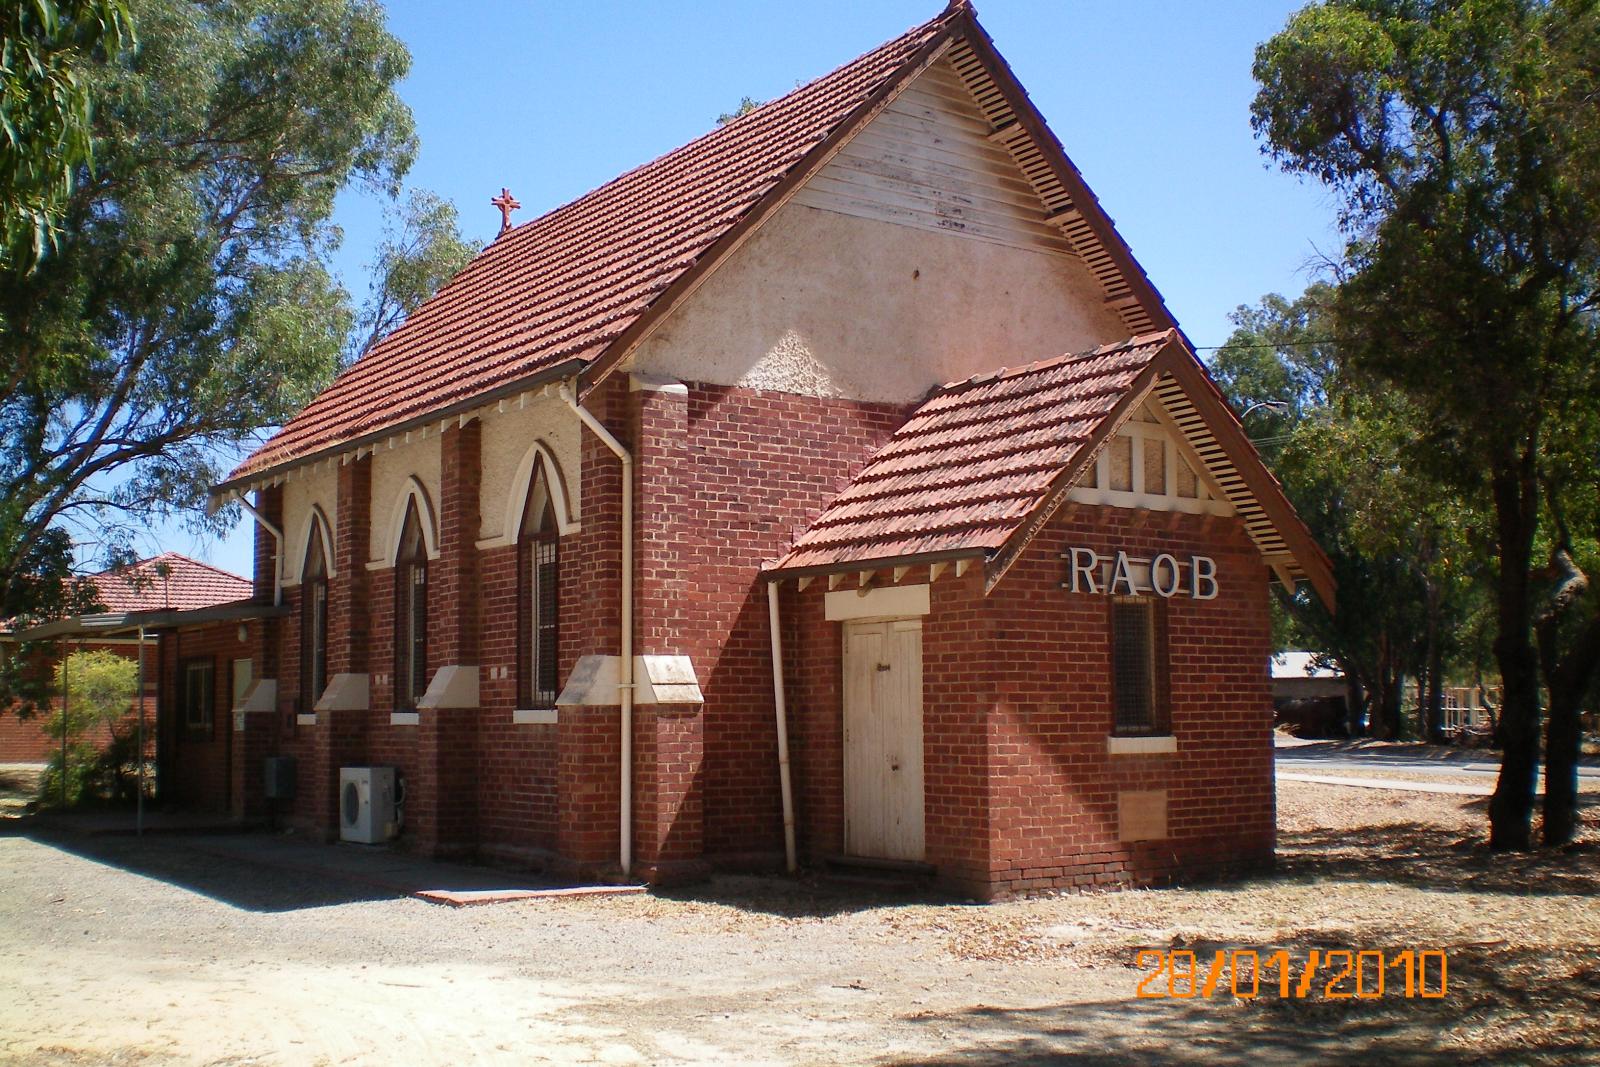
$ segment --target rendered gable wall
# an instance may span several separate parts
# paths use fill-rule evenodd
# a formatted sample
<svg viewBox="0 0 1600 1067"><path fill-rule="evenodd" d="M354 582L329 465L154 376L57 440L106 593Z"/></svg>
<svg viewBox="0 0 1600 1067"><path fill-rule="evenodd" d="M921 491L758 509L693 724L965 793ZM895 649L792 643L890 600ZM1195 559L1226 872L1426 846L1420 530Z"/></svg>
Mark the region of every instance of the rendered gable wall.
<svg viewBox="0 0 1600 1067"><path fill-rule="evenodd" d="M941 62L922 75L747 241L636 353L631 368L689 380L813 395L898 403L914 401L938 384L1124 338L1127 328L1107 306L1097 284L1044 216L1043 207L1004 149L988 141L986 123L948 62Z"/></svg>
<svg viewBox="0 0 1600 1067"><path fill-rule="evenodd" d="M567 495L572 521L581 516L581 479L580 475L581 427L577 418L558 397L540 396L529 399L526 404L510 403L504 413L489 409L484 412L480 496L480 528L477 536L482 539L499 538L519 521L525 504L525 488L516 478L532 444L541 442L560 469L561 486Z"/></svg>
<svg viewBox="0 0 1600 1067"><path fill-rule="evenodd" d="M398 525L405 515L394 506L404 492L409 478L415 477L426 493L436 527L441 499L441 465L437 432L430 432L425 436L416 434L408 441L391 448L379 447L372 456L373 466L368 561L387 560L399 534Z"/></svg>
<svg viewBox="0 0 1600 1067"><path fill-rule="evenodd" d="M331 533L338 521L337 508L337 470L333 463L320 463L291 473L285 480L283 488L286 540L284 578L286 586L298 585L309 545L310 525L307 518L313 507L320 509L329 524ZM329 567L334 566L330 547Z"/></svg>

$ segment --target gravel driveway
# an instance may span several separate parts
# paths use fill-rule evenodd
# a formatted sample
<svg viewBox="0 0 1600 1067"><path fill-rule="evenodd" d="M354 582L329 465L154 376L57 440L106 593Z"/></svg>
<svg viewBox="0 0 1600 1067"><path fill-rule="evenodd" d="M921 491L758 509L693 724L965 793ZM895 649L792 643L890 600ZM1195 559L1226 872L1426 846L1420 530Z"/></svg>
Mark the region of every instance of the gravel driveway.
<svg viewBox="0 0 1600 1067"><path fill-rule="evenodd" d="M1210 887L1076 896L985 907L907 902L781 881L723 878L683 895L529 901L457 910L204 852L182 838L32 838L0 823L0 1062L36 1064L881 1063L991 1064L1075 1060L1100 1063L1275 1061L1372 1062L1592 1062L1600 1043L1592 1008L1600 983L1590 947L1600 935L1594 845L1560 857L1492 858L1469 842L1482 810L1452 797L1371 795L1322 786L1285 784L1280 793L1284 869L1267 878ZM1232 946L1446 947L1454 990L1447 1001L1135 1000L1136 948Z"/></svg>

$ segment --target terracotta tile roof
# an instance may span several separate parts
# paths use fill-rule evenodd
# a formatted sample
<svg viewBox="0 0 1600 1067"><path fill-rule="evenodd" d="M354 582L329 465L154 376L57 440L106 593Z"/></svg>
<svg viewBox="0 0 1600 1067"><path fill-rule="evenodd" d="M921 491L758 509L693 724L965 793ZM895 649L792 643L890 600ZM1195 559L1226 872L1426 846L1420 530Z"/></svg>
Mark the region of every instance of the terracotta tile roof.
<svg viewBox="0 0 1600 1067"><path fill-rule="evenodd" d="M710 248L742 220L816 147L866 106L873 95L913 67L916 57L968 10L953 4L947 12L814 81L497 238L450 283L342 375L229 476L231 482L439 411L574 360L593 361Z"/></svg>
<svg viewBox="0 0 1600 1067"><path fill-rule="evenodd" d="M1177 336L1174 331L1145 335L1081 355L1065 356L949 385L923 404L768 572L834 567L849 563L933 556L990 555L1005 546L1104 432L1103 426L1136 381Z"/></svg>
<svg viewBox="0 0 1600 1067"><path fill-rule="evenodd" d="M170 552L140 561L125 568L110 570L86 578L93 586L106 612L121 612L198 609L248 599L254 590L250 580L179 554Z"/></svg>

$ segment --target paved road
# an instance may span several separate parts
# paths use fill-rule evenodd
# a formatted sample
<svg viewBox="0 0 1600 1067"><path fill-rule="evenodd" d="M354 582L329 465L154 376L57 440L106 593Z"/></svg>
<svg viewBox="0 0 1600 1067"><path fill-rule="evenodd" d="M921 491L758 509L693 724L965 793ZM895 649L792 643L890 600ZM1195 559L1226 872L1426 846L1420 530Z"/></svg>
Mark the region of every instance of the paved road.
<svg viewBox="0 0 1600 1067"><path fill-rule="evenodd" d="M1475 774L1498 775L1499 765L1496 755L1479 750L1441 749L1423 745L1373 746L1369 743L1335 741L1304 744L1279 745L1276 751L1277 767L1310 773L1355 772L1381 770L1400 771L1421 776ZM1600 767L1591 762L1579 767L1578 774L1585 779L1600 779Z"/></svg>

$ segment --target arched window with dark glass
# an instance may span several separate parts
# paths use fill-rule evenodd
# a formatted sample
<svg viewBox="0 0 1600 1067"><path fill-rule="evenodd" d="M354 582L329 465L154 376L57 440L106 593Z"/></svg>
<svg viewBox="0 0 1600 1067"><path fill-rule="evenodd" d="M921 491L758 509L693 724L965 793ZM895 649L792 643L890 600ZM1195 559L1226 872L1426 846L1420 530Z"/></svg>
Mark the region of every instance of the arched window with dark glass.
<svg viewBox="0 0 1600 1067"><path fill-rule="evenodd" d="M314 519L311 524L301 580L302 605L300 655L301 669L301 704L305 711L312 711L327 685L328 614L329 594L327 558L322 524Z"/></svg>
<svg viewBox="0 0 1600 1067"><path fill-rule="evenodd" d="M396 705L402 710L414 710L426 689L428 609L427 586L427 548L416 500L412 499L408 505L401 536L394 574L396 586L395 637L396 662L395 675Z"/></svg>
<svg viewBox="0 0 1600 1067"><path fill-rule="evenodd" d="M558 596L558 529L546 472L541 461L536 467L525 504L518 542L518 624L518 706L535 710L554 707L558 686L559 605Z"/></svg>

